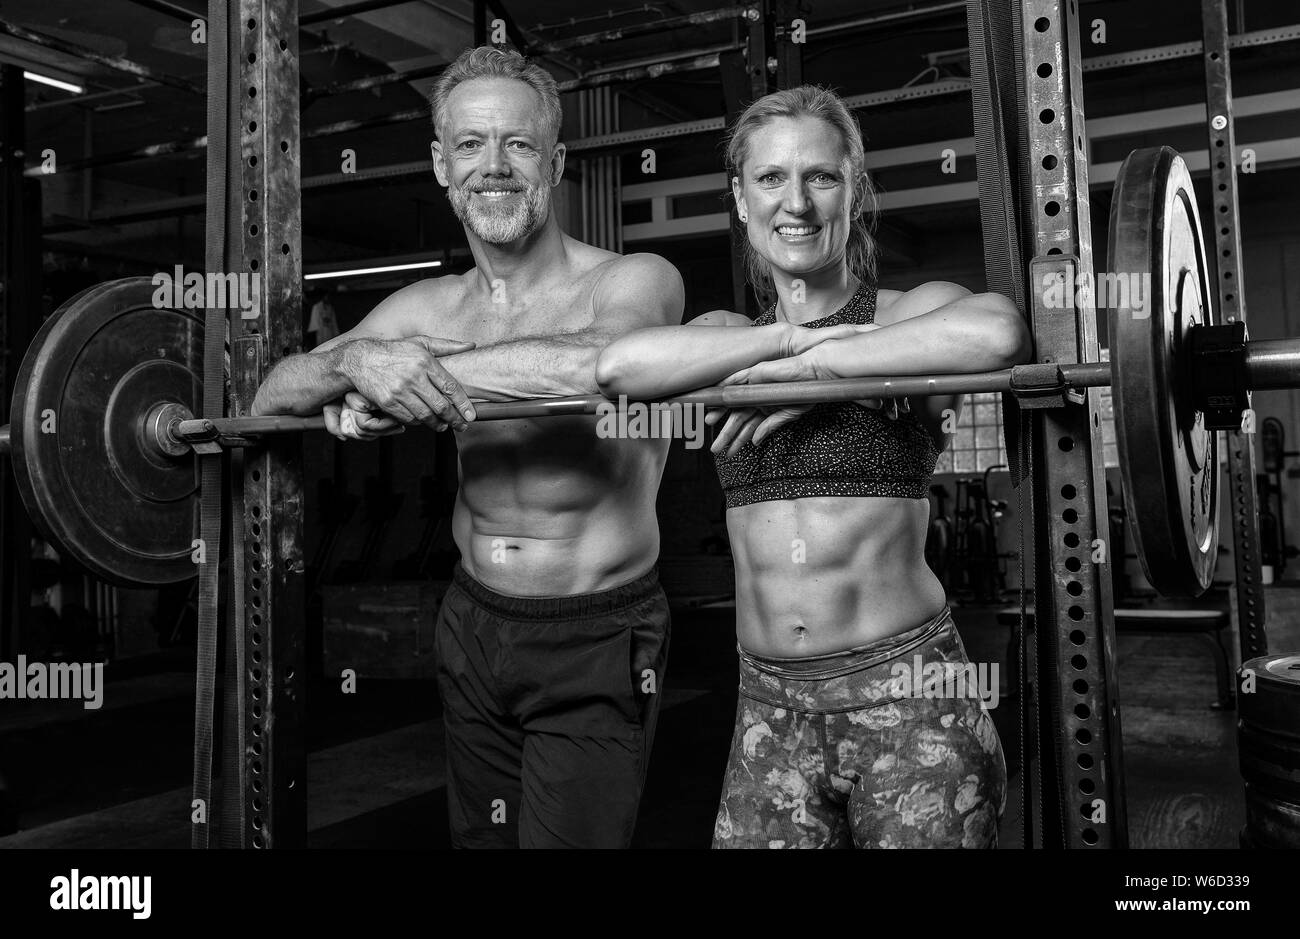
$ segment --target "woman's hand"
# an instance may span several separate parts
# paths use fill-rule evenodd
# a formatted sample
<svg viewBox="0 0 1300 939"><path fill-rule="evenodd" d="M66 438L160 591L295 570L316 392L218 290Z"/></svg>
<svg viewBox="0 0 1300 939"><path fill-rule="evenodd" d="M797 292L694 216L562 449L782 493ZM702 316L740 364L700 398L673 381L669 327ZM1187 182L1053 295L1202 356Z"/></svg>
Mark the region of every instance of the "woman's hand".
<svg viewBox="0 0 1300 939"><path fill-rule="evenodd" d="M726 418L711 447L711 452L718 454L725 450L728 456L734 456L745 444L751 442L757 447L775 430L797 419L811 409L814 405L795 405L772 407L750 407L734 409L712 409L705 415L705 423L712 427Z"/></svg>
<svg viewBox="0 0 1300 939"><path fill-rule="evenodd" d="M786 324L783 348L785 356L797 356L810 350L823 342L834 340L851 338L859 333L879 328L874 325L857 326L849 324L820 328L810 328L794 324Z"/></svg>
<svg viewBox="0 0 1300 939"><path fill-rule="evenodd" d="M326 405L323 410L326 429L341 440L370 440L403 432L405 428L401 422L382 412L364 396L354 390L347 393L343 399ZM436 428L441 430L446 428L445 422Z"/></svg>
<svg viewBox="0 0 1300 939"><path fill-rule="evenodd" d="M705 416L706 424L715 425L726 415L726 419L711 448L715 454L725 451L731 457L748 442L759 445L774 431L797 419L814 406L808 404L770 407L747 407L714 410ZM815 349L785 358L762 362L734 373L718 384L724 386L781 382L819 380L825 377L818 365ZM857 399L855 403L874 410L882 410L889 419L896 420L900 414L911 410L906 398L872 398ZM878 327L847 327L857 332ZM817 333L831 330L808 330Z"/></svg>
<svg viewBox="0 0 1300 939"><path fill-rule="evenodd" d="M789 357L764 361L740 370L731 374L719 382L719 386L725 386L760 383L816 380L820 378L813 354L810 350Z"/></svg>

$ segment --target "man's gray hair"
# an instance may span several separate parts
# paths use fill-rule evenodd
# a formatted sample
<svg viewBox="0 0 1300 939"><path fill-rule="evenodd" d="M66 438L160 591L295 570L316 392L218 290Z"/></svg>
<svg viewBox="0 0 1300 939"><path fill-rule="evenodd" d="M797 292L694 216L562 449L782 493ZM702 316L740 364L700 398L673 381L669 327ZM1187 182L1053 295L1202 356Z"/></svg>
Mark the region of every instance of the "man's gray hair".
<svg viewBox="0 0 1300 939"><path fill-rule="evenodd" d="M528 61L516 51L489 46L482 46L466 50L440 75L430 94L434 127L438 138L445 143L445 126L447 101L453 90L461 83L480 78L504 78L520 81L531 87L539 95L544 126L552 145L558 141L561 128L562 113L557 85L553 77L541 67Z"/></svg>

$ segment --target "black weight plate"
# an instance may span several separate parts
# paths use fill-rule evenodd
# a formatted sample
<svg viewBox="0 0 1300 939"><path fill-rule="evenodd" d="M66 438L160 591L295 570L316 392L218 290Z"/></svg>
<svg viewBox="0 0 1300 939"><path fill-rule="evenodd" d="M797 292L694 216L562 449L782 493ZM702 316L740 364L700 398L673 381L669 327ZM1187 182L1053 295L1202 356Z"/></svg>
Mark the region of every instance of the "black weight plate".
<svg viewBox="0 0 1300 939"><path fill-rule="evenodd" d="M194 311L153 307L154 287L149 277L136 277L93 286L62 305L40 328L17 373L11 414L12 458L17 486L33 522L60 553L106 581L128 587L174 583L196 576L191 554L196 531L197 479L194 457L167 458L145 444L144 417L156 403L175 402L197 413L203 352L203 322Z"/></svg>
<svg viewBox="0 0 1300 939"><path fill-rule="evenodd" d="M1203 414L1192 407L1186 375L1185 335L1189 326L1216 322L1209 273L1191 179L1183 159L1169 147L1134 150L1124 161L1117 177L1110 214L1108 273L1123 278L1150 273L1150 289L1111 299L1109 324L1116 430L1125 502L1143 569L1152 586L1163 595L1197 597L1210 587L1218 552L1218 435L1205 429Z"/></svg>

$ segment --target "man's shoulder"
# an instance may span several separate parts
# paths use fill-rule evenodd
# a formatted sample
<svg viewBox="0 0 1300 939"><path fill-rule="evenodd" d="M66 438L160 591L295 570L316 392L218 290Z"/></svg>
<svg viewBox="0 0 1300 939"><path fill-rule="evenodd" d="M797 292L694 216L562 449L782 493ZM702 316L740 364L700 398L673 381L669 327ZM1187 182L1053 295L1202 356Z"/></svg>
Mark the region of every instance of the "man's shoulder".
<svg viewBox="0 0 1300 939"><path fill-rule="evenodd" d="M408 285L390 295L389 299L417 300L442 299L463 295L467 288L467 278L474 272L472 268L469 273L449 274L425 278Z"/></svg>
<svg viewBox="0 0 1300 939"><path fill-rule="evenodd" d="M621 294L625 292L642 293L648 291L653 295L674 295L682 291L682 278L675 266L661 256L645 252L621 255L610 252L604 252L608 257L602 260L598 274L600 278L600 286L606 290Z"/></svg>
<svg viewBox="0 0 1300 939"><path fill-rule="evenodd" d="M615 271L636 276L662 277L668 280L680 281L680 274L674 265L659 255L647 252L638 252L624 255L620 255L609 252L612 256L608 263L608 271Z"/></svg>
<svg viewBox="0 0 1300 939"><path fill-rule="evenodd" d="M436 310L441 317L456 310L467 289L465 275L459 274L448 274L420 280L401 288L388 296L371 313L403 334L415 334L424 332L423 323L431 311Z"/></svg>
<svg viewBox="0 0 1300 939"><path fill-rule="evenodd" d="M638 323L642 326L673 325L680 323L685 304L684 287L681 275L673 265L660 256L648 253L636 253L612 258L605 263L593 296L593 312L598 316L609 310L636 311Z"/></svg>

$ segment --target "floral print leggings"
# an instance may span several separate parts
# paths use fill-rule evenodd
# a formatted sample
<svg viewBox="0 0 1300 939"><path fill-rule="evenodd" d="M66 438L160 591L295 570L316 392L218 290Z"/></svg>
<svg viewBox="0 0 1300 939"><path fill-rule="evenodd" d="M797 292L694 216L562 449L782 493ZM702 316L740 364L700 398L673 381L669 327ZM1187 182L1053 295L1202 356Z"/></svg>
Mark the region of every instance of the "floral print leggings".
<svg viewBox="0 0 1300 939"><path fill-rule="evenodd" d="M993 689L970 680L978 672L968 659L947 607L933 620L908 632L842 653L798 659L763 658L741 651L740 692L735 730L714 835L714 848L996 848L998 823L1005 806L1006 772L1002 747L981 695L996 702L996 669L984 666L983 674L993 673Z"/></svg>

